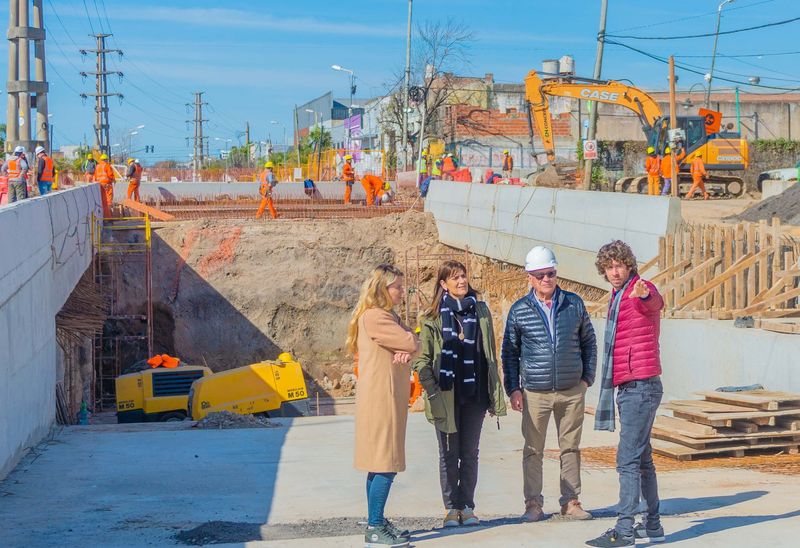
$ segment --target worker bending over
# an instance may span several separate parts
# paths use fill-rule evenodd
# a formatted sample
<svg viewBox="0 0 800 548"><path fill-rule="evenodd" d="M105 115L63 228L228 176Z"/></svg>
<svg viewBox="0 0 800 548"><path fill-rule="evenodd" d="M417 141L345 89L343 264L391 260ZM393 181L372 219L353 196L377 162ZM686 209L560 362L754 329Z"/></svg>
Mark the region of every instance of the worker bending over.
<svg viewBox="0 0 800 548"><path fill-rule="evenodd" d="M352 163L352 156L348 154L345 157L345 163L342 170L342 176L346 186L344 194L344 204L351 204L350 198L351 198L352 187L355 181L355 172Z"/></svg>
<svg viewBox="0 0 800 548"><path fill-rule="evenodd" d="M262 198L259 208L256 214L256 219L261 219L266 208L269 208L271 219L277 219L277 213L272 198L272 191L277 183L277 179L273 171L274 166L273 162L269 161L264 164L264 168L259 177L260 184L259 191Z"/></svg>
<svg viewBox="0 0 800 548"><path fill-rule="evenodd" d="M54 180L55 171L54 166L53 159L47 155L44 148L40 146L36 146L35 152L37 159L37 181L40 195L43 196L52 191Z"/></svg>
<svg viewBox="0 0 800 548"><path fill-rule="evenodd" d="M653 146L647 148L647 155L645 163L645 170L647 174L648 186L648 195L659 195L661 164L656 154L655 149Z"/></svg>
<svg viewBox="0 0 800 548"><path fill-rule="evenodd" d="M510 179L511 177L514 163L513 158L510 154L508 149L503 151L504 158L503 156L503 178Z"/></svg>
<svg viewBox="0 0 800 548"><path fill-rule="evenodd" d="M453 175L457 169L457 164L454 158L452 153L448 153L443 159L442 166L442 170L444 174L444 180L448 180L451 181L455 179Z"/></svg>
<svg viewBox="0 0 800 548"><path fill-rule="evenodd" d="M103 213L105 218L109 218L112 216L111 211L111 206L113 202L113 196L115 177L114 171L108 160L108 155L104 153L100 156L100 161L96 166L93 177L94 181L100 184Z"/></svg>
<svg viewBox="0 0 800 548"><path fill-rule="evenodd" d="M378 205L376 198L379 200L381 195L384 184L383 180L376 175L368 174L362 178L361 182L366 194L366 201L365 205L368 206Z"/></svg>
<svg viewBox="0 0 800 548"><path fill-rule="evenodd" d="M132 158L128 158L127 162L128 166L126 176L129 182L127 193L127 198L137 202L141 202L139 191L141 176L141 166Z"/></svg>
<svg viewBox="0 0 800 548"><path fill-rule="evenodd" d="M690 170L693 182L686 196L686 199L691 199L696 190L700 190L702 192L704 200L708 200L709 195L705 188L704 179L708 176L702 158L699 156L695 156L692 160Z"/></svg>

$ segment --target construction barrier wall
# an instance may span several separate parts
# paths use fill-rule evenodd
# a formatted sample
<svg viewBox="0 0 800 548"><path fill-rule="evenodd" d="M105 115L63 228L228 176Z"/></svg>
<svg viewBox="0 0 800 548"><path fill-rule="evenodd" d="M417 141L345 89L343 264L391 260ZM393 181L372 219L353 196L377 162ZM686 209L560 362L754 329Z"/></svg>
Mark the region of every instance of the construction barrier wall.
<svg viewBox="0 0 800 548"><path fill-rule="evenodd" d="M243 198L260 199L258 183L229 183L213 182L189 183L141 183L139 192L142 200L162 201L167 202L192 198L197 199L218 199L223 198L236 199ZM303 183L279 183L273 191L273 196L276 200L305 198ZM319 182L316 186L322 199L343 199L345 186L344 182ZM127 196L128 183L115 183L114 188L115 201L120 201ZM353 186L351 198L355 200L363 200L366 196L362 185L357 181Z"/></svg>
<svg viewBox="0 0 800 548"><path fill-rule="evenodd" d="M0 207L0 478L4 477L13 467L26 449L38 443L48 432L55 418L55 389L57 370L57 350L55 317L90 264L92 258L91 213L101 214L99 186L88 185Z"/></svg>
<svg viewBox="0 0 800 548"><path fill-rule="evenodd" d="M598 248L615 239L625 240L632 247L640 263L645 263L658 254L659 237L676 230L681 221L680 204L677 199L668 197L531 187L437 181L432 181L425 203L425 211L433 213L436 220L440 241L445 244L516 265L523 265L526 254L535 244L551 247L557 256L559 275L567 279L598 287L606 283L598 276L594 263Z"/></svg>

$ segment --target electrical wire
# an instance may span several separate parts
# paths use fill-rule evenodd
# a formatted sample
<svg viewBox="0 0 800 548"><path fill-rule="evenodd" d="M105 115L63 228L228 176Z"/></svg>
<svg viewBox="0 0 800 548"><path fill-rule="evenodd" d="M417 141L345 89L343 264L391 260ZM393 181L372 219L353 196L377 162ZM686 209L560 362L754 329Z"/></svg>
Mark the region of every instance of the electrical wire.
<svg viewBox="0 0 800 548"><path fill-rule="evenodd" d="M94 35L96 34L92 22L92 19L89 13L88 7L86 3L86 0L83 0L83 4L85 9L85 11L90 27L93 36Z"/></svg>
<svg viewBox="0 0 800 548"><path fill-rule="evenodd" d="M718 11L711 11L700 14L689 16L642 25L609 31L609 32L614 33L623 32L670 24L690 20L707 17L713 15L717 15ZM727 12L750 8L759 5L776 1L774 0L761 0L761 1L751 4L736 7L736 6L727 8Z"/></svg>
<svg viewBox="0 0 800 548"><path fill-rule="evenodd" d="M70 41L75 45L75 47L80 49L80 47L77 43L73 38L63 21L58 13L52 0L48 0L48 2L50 9L65 32Z"/></svg>
<svg viewBox="0 0 800 548"><path fill-rule="evenodd" d="M604 38L630 39L639 40L675 40L712 37L716 35L725 35L778 26L794 22L800 20L800 16L794 18L775 22L749 27L725 31L721 31L717 33L708 33L692 35L674 36L663 36L657 37L645 36L625 35L603 34Z"/></svg>

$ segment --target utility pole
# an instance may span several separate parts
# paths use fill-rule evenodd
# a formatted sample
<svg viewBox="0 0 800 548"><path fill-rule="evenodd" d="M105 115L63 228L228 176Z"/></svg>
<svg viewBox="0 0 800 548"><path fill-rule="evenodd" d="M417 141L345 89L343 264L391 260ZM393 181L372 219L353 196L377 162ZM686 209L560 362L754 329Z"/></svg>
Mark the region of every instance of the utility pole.
<svg viewBox="0 0 800 548"><path fill-rule="evenodd" d="M674 56L669 56L669 95L670 117L670 128L674 131L677 127L677 114L675 82L675 71ZM675 147L670 142L670 157L672 177L671 194L674 198L679 196L679 172L677 168L677 160Z"/></svg>
<svg viewBox="0 0 800 548"><path fill-rule="evenodd" d="M208 138L203 136L203 124L208 119L203 119L202 108L208 104L202 101L202 96L204 92L195 92L195 101L193 105L195 110L195 115L194 120L188 120L185 122L194 124L194 139L193 144L194 150L192 162L193 176L193 181L198 182L197 171L202 169L204 156L205 144ZM192 106L192 103L187 103L186 106Z"/></svg>
<svg viewBox="0 0 800 548"><path fill-rule="evenodd" d="M707 87L705 101L705 108L710 109L710 98L713 76L717 46L720 28L722 10L725 5L734 1L735 0L725 0L718 5L718 15L716 24L715 37L712 52L711 64L710 71L707 76Z"/></svg>
<svg viewBox="0 0 800 548"><path fill-rule="evenodd" d="M245 130L246 142L247 165L250 167L251 158L250 147L250 130L249 121L247 121Z"/></svg>
<svg viewBox="0 0 800 548"><path fill-rule="evenodd" d="M608 0L602 0L601 4L600 21L597 43L596 61L594 69L593 78L598 81L601 77L602 61L604 46L607 12ZM594 140L596 136L596 130L597 124L599 103L595 102L589 102L592 108L590 115L590 121L587 138L589 140ZM583 189L587 190L591 187L592 167L592 160L584 160L584 174Z"/></svg>
<svg viewBox="0 0 800 548"><path fill-rule="evenodd" d="M409 103L410 77L410 63L411 41L412 6L413 0L408 0L407 44L406 47L406 57L404 87L402 122L402 137L403 167L407 170L408 159L407 154L408 113Z"/></svg>
<svg viewBox="0 0 800 548"><path fill-rule="evenodd" d="M29 0L9 0L9 25L7 37L9 41L9 56L7 90L7 127L6 151L11 151L16 146L23 146L32 151L37 145L48 146L50 129L48 124L47 101L48 86L45 70L45 51L44 42L46 35L43 23L43 0L33 0L33 25L29 26ZM34 81L30 76L30 41L34 41ZM32 128L31 108L36 108L36 120L35 133Z"/></svg>
<svg viewBox="0 0 800 548"><path fill-rule="evenodd" d="M111 155L110 146L110 132L108 98L115 96L123 99L123 95L119 93L112 93L108 92L107 75L117 75L121 78L124 73L117 71L107 71L106 54L115 52L122 56L122 51L118 49L106 49L106 39L112 34L95 34L96 44L96 49L83 49L79 51L84 55L91 52L96 54L96 71L80 72L81 76L86 77L92 74L96 79L96 93L82 93L81 98L95 97L95 147L102 153Z"/></svg>

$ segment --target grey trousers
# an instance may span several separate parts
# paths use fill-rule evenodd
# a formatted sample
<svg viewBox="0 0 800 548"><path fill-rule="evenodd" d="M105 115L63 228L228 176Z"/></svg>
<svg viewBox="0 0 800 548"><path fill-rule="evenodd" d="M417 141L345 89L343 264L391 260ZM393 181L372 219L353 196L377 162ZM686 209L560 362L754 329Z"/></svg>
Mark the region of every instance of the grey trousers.
<svg viewBox="0 0 800 548"><path fill-rule="evenodd" d="M28 198L27 190L27 186L26 182L13 181L9 181L8 186L8 203L12 203L14 202L23 200Z"/></svg>

